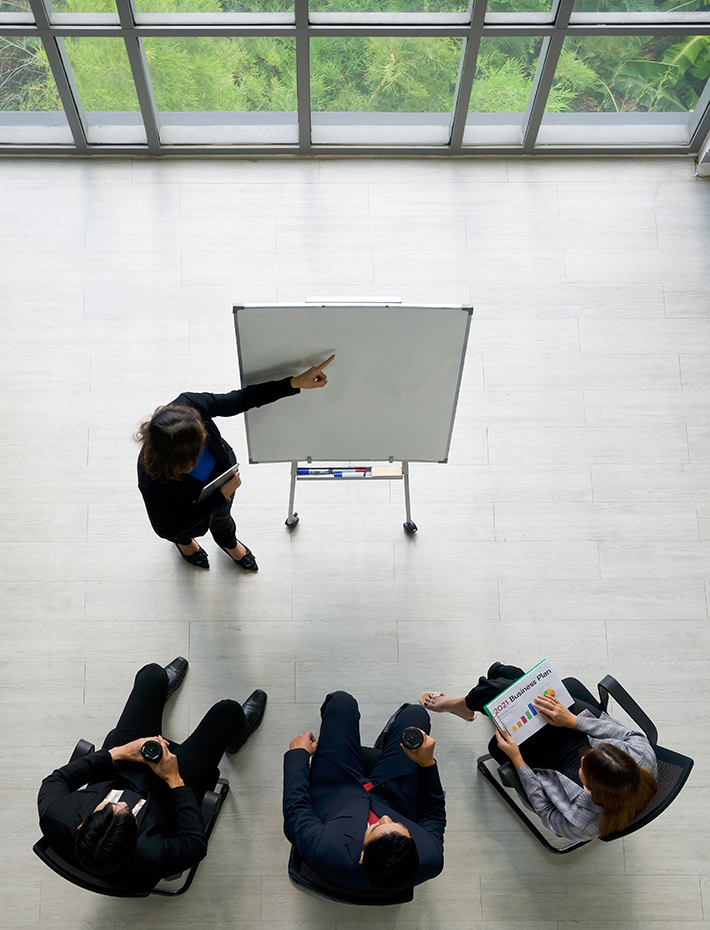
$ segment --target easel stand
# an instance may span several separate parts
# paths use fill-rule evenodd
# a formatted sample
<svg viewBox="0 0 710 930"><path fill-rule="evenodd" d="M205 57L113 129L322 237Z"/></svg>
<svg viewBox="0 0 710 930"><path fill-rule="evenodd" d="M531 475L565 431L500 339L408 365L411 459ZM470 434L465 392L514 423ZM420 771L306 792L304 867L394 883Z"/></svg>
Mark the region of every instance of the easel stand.
<svg viewBox="0 0 710 930"><path fill-rule="evenodd" d="M333 481L356 480L362 481L385 480L404 480L406 521L403 525L405 533L410 536L417 532L417 525L412 521L411 514L409 479L409 462L403 461L400 467L392 464L384 466L368 466L348 465L344 466L312 465L310 458L305 466L299 467L298 461L292 461L288 516L284 524L291 530L299 523L299 515L294 511L296 481Z"/></svg>

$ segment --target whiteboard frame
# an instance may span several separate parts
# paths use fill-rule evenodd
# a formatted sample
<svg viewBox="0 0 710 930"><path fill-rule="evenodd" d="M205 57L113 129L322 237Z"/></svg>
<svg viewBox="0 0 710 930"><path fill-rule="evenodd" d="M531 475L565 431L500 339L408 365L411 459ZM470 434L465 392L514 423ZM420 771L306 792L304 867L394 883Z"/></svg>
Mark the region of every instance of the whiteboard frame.
<svg viewBox="0 0 710 930"><path fill-rule="evenodd" d="M441 460L423 459L410 459L406 460L442 464L447 463L458 404L471 324L474 308L472 304L403 304L398 301L383 303L351 303L344 298L340 301L328 303L311 301L302 303L290 302L260 304L235 303L232 309L235 331L240 378L242 388L247 386L244 379L244 370L238 316L239 310L245 309L254 310L282 308L304 309L323 308L341 309L345 306L351 306L355 311L360 307L370 309L374 307L421 310L460 310L467 314L464 336L462 344L456 383L445 448L445 455ZM281 459L267 460L254 459L252 455L252 446L247 411L245 415L245 426L249 464L273 464L279 462L293 462L292 456ZM313 459L309 457L308 461L333 461L336 457L328 456L321 459ZM362 457L357 461L379 461L381 460Z"/></svg>

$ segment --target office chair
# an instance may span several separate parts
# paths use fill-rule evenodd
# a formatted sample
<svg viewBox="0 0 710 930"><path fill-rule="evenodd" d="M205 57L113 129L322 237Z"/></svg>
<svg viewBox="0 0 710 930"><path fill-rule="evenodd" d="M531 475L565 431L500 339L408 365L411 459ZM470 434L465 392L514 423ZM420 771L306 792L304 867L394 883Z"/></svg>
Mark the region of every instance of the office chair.
<svg viewBox="0 0 710 930"><path fill-rule="evenodd" d="M71 883L89 891L113 897L132 898L140 898L147 897L151 894L173 897L183 894L188 890L195 876L199 863L195 863L187 872L183 872L164 878L151 891L135 891L122 888L111 881L111 876L95 876L82 870L78 865L66 861L52 848L50 839L43 836L33 847L33 852L49 867L56 873ZM209 839L223 804L229 792L229 782L218 776L212 789L206 792L201 805L201 811L205 825L205 835ZM95 745L85 740L79 740L69 761L72 762L94 751Z"/></svg>
<svg viewBox="0 0 710 930"><path fill-rule="evenodd" d="M674 800L686 782L694 764L694 759L657 745L658 734L656 726L623 687L612 676L608 675L598 683L599 700L595 699L588 690L575 679L565 679L564 684L570 683L583 694L583 700L602 711L606 711L610 695L644 732L654 748L658 762L658 790L646 806L626 828L599 838L603 842L609 842L634 833L660 815ZM539 842L549 851L558 855L568 853L593 841L589 840L572 841L563 846L554 845L537 826L537 815L533 812L522 784L512 763L507 762L497 767L498 779L486 763L492 760L492 756L488 752L477 759L477 768Z"/></svg>
<svg viewBox="0 0 710 930"><path fill-rule="evenodd" d="M295 886L324 898L341 903L378 906L407 903L413 900L414 888L392 891L381 890L361 891L339 888L320 876L303 861L294 846L292 846L288 864L289 877ZM368 776L382 750L376 748L362 747L364 774Z"/></svg>

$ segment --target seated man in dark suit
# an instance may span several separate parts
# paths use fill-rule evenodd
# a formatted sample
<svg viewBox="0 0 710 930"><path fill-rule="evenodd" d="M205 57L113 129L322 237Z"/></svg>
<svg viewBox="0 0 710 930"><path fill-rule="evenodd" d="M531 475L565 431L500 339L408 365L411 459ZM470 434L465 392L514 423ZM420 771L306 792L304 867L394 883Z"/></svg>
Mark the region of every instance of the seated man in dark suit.
<svg viewBox="0 0 710 930"><path fill-rule="evenodd" d="M230 699L214 704L189 738L179 745L169 743L160 735L164 704L183 682L189 662L180 656L165 668L153 663L138 671L132 691L116 727L107 735L102 748L56 770L42 782L38 798L40 827L60 857L92 874L110 876L111 882L126 890L143 891L152 889L161 879L189 868L206 856L207 845L200 805L205 792L214 782L223 752L236 753L263 720L267 694L257 689L242 705ZM140 749L148 739L158 740L162 748L162 758L156 763L146 762Z"/></svg>
<svg viewBox="0 0 710 930"><path fill-rule="evenodd" d="M320 876L340 888L361 891L406 889L438 875L443 870L443 836L446 823L444 795L433 754L435 741L428 735L430 728L429 714L419 705L404 705L390 720L375 745L382 750L368 777L364 775L359 728L360 716L356 700L344 691L328 695L321 709L322 722L318 742L312 732L302 734L293 739L284 758L284 789L283 798L284 832L305 862ZM404 748L399 740L402 730L410 725L420 728L424 736L423 743L415 752Z"/></svg>

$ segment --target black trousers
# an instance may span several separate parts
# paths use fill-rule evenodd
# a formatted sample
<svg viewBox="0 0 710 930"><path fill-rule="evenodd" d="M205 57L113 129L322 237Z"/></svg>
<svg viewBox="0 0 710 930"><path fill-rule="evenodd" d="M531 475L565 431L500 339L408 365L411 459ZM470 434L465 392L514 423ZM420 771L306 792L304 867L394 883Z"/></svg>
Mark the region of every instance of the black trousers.
<svg viewBox="0 0 710 930"><path fill-rule="evenodd" d="M318 757L327 756L337 762L362 783L373 782L373 793L387 800L386 784L384 790L378 791L377 784L409 773L413 778L398 781L398 806L411 811L417 809L417 795L419 780L419 766L405 754L400 745L401 730L408 726L416 726L428 734L431 726L428 712L420 704L408 705L398 712L395 723L390 727L385 743L377 760L366 776L364 771L359 724L360 714L357 702L353 696L343 691L337 691L327 696L321 708L322 721L318 741L318 748L311 765L311 779L318 778Z"/></svg>
<svg viewBox="0 0 710 930"><path fill-rule="evenodd" d="M569 728L547 725L523 742L520 748L524 761L532 768L557 770L581 786L579 771L581 755L590 745L586 735ZM479 684L475 686L466 698L466 704L470 709L482 711L485 704L495 696L505 690L511 683L524 674L523 670L516 666L493 666L489 672L494 670L495 677L479 679ZM601 708L586 702L587 692L580 692L571 678L564 682L574 700L571 711L577 715L586 709L598 717L601 713ZM499 748L494 734L487 748L492 757L500 764L508 762L510 758Z"/></svg>
<svg viewBox="0 0 710 930"><path fill-rule="evenodd" d="M234 700L225 700L213 705L190 736L181 744L170 742L171 750L177 757L180 774L186 784L193 788L199 803L207 789L213 786L218 766L226 747L244 735L247 724L241 705ZM145 666L137 673L133 688L115 728L108 733L102 748L111 749L140 738L162 735L162 717L168 686L168 676L163 667L153 663Z"/></svg>
<svg viewBox="0 0 710 930"><path fill-rule="evenodd" d="M230 499L207 519L202 521L178 536L172 537L168 540L183 545L188 545L192 539L206 535L209 530L217 544L228 549L234 549L237 544L236 525L231 513L232 500Z"/></svg>

